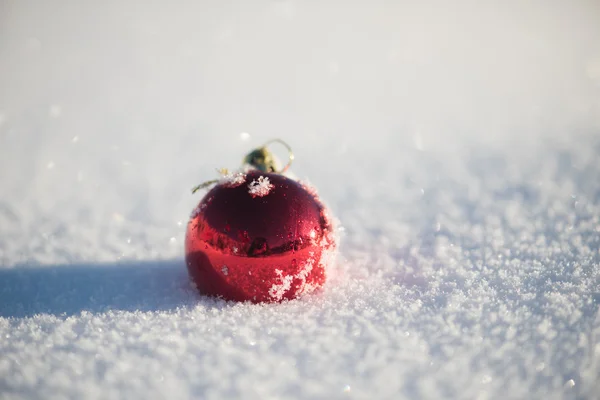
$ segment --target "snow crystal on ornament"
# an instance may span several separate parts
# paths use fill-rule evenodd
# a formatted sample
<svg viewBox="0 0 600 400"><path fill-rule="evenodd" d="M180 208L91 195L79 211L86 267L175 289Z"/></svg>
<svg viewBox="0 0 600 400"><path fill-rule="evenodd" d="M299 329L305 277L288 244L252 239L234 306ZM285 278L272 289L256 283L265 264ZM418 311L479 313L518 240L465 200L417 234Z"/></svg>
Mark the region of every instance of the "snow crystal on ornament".
<svg viewBox="0 0 600 400"><path fill-rule="evenodd" d="M274 299L280 301L288 290L290 290L293 279L293 276L287 275L283 277L283 271L279 269L276 269L275 272L278 276L281 281L281 284L273 284L269 291L269 295Z"/></svg>
<svg viewBox="0 0 600 400"><path fill-rule="evenodd" d="M201 207L195 207L190 215L190 219L194 219L195 218L201 213L200 208Z"/></svg>
<svg viewBox="0 0 600 400"><path fill-rule="evenodd" d="M237 171L239 172L233 172L224 174L220 180L219 183L225 186L230 188L234 188L239 186L246 182L246 173Z"/></svg>
<svg viewBox="0 0 600 400"><path fill-rule="evenodd" d="M190 219L194 219L195 218L207 207L206 204L200 204L198 207L194 208L190 216Z"/></svg>
<svg viewBox="0 0 600 400"><path fill-rule="evenodd" d="M309 258L295 277L302 282L299 284L295 294L297 296L304 294L312 293L317 287L317 285L307 282L308 277L312 271L315 265L315 259L312 251Z"/></svg>
<svg viewBox="0 0 600 400"><path fill-rule="evenodd" d="M313 197L318 198L318 192L316 188L311 183L306 180L299 180L298 182L307 192L313 196Z"/></svg>
<svg viewBox="0 0 600 400"><path fill-rule="evenodd" d="M260 176L257 180L253 180L248 186L249 190L249 194L253 197L263 197L269 194L274 187L270 182L268 177Z"/></svg>
<svg viewBox="0 0 600 400"><path fill-rule="evenodd" d="M269 291L271 298L278 301L282 300L284 295L291 289L294 280L300 280L300 282L295 290L294 297L313 292L319 286L312 283L307 282L307 278L311 273L316 264L316 260L313 252L310 252L310 257L302 266L296 275L283 275L283 271L276 269L275 272L281 282L273 284ZM323 266L319 264L319 268L323 268Z"/></svg>

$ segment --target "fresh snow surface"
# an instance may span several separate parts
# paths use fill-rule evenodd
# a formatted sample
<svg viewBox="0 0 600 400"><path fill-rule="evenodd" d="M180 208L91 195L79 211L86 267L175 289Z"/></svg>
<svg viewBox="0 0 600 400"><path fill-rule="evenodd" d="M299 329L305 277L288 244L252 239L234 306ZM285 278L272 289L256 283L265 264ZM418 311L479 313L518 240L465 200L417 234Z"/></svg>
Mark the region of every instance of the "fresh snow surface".
<svg viewBox="0 0 600 400"><path fill-rule="evenodd" d="M595 0L551 1L216 1L63 1L0 0L0 399L599 399L600 392L600 3ZM218 177L217 168L237 169L245 153L276 136L292 144L296 157L292 170L299 178L310 180L343 227L340 254L324 290L281 304L236 304L200 296L189 283L183 260L185 223L203 195L189 193L194 185Z"/></svg>

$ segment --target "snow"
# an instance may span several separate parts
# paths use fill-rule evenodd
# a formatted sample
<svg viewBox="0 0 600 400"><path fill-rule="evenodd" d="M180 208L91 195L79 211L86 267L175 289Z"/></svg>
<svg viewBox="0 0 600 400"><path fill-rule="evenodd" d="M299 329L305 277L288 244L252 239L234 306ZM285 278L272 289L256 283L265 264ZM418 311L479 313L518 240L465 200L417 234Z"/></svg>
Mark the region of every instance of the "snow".
<svg viewBox="0 0 600 400"><path fill-rule="evenodd" d="M309 258L302 264L300 266L298 273L294 275L283 275L283 271L276 269L274 271L280 282L279 284L273 284L269 290L269 294L273 300L281 301L284 295L290 291L294 279L297 279L301 281L297 286L294 293L294 297L300 298L301 296L312 293L316 290L318 285L307 283L306 279L314 268L316 260L314 256L314 252L309 252ZM320 261L318 267L319 269L327 268L332 269L331 265L335 259L335 254L328 254L329 252L333 253L335 250L323 248ZM295 264L295 260L291 262Z"/></svg>
<svg viewBox="0 0 600 400"><path fill-rule="evenodd" d="M275 269L275 273L279 278L281 282L280 284L273 284L269 290L269 294L273 299L277 300L281 300L285 294L285 293L289 291L294 278L294 276L290 275L283 275L283 271L279 270L280 269Z"/></svg>
<svg viewBox="0 0 600 400"><path fill-rule="evenodd" d="M274 185L270 183L269 177L260 176L257 180L253 180L248 186L248 192L253 198L258 197L263 197L268 195L274 187Z"/></svg>
<svg viewBox="0 0 600 400"><path fill-rule="evenodd" d="M219 181L219 183L228 187L233 188L240 186L246 182L246 173L239 171L235 171L233 172L228 172L223 175Z"/></svg>
<svg viewBox="0 0 600 400"><path fill-rule="evenodd" d="M409 399L472 398L597 399L600 392L600 113L600 7L596 1L530 2L383 2L216 1L163 3L132 0L97 2L9 0L0 3L0 399L93 399L196 398ZM282 304L236 304L200 296L188 279L182 255L186 220L202 196L189 194L195 184L215 178L215 168L238 169L245 153L277 136L294 149L293 173L314 185L343 226L340 254L324 289Z"/></svg>

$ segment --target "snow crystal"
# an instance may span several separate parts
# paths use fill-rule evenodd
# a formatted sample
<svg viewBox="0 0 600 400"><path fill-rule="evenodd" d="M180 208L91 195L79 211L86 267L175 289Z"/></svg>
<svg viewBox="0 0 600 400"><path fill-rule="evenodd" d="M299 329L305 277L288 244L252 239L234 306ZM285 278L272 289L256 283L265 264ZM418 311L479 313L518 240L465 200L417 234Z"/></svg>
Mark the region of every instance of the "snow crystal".
<svg viewBox="0 0 600 400"><path fill-rule="evenodd" d="M290 290L292 282L294 277L290 275L283 276L283 271L275 268L275 273L279 278L281 283L277 284L273 284L269 291L269 295L274 299L278 301L282 299L286 292Z"/></svg>
<svg viewBox="0 0 600 400"><path fill-rule="evenodd" d="M197 216L201 214L204 209L206 209L207 205L204 203L202 203L200 204L192 210L192 212L190 215L190 219L196 218Z"/></svg>
<svg viewBox="0 0 600 400"><path fill-rule="evenodd" d="M220 184L230 188L234 188L239 186L245 183L246 179L246 174L241 171L235 171L233 172L228 172L223 175L219 181L219 185Z"/></svg>
<svg viewBox="0 0 600 400"><path fill-rule="evenodd" d="M297 287L295 293L296 296L312 293L319 286L306 281L315 266L316 261L314 252L310 252L309 257L300 267L298 272L294 275L289 275L283 276L283 272L278 269L274 270L279 279L280 283L273 284L269 291L269 295L274 299L279 301L291 289L291 285L295 279L301 280ZM326 268L322 261L318 267L321 268Z"/></svg>
<svg viewBox="0 0 600 400"><path fill-rule="evenodd" d="M251 135L247 132L241 132L240 135L240 139L243 141L247 141L249 140Z"/></svg>
<svg viewBox="0 0 600 400"><path fill-rule="evenodd" d="M300 180L299 182L302 187L309 193L313 196L313 197L318 198L318 191L316 187L311 183L307 180L306 179L304 180Z"/></svg>
<svg viewBox="0 0 600 400"><path fill-rule="evenodd" d="M248 185L249 193L254 197L263 197L269 194L274 187L270 182L268 177L260 176L258 180L254 180Z"/></svg>
<svg viewBox="0 0 600 400"><path fill-rule="evenodd" d="M301 281L297 287L295 295L298 296L305 294L311 293L318 287L311 283L307 283L307 278L312 271L314 267L315 263L314 253L310 251L309 255L309 259L302 265L300 271L294 276Z"/></svg>
<svg viewBox="0 0 600 400"><path fill-rule="evenodd" d="M190 215L190 219L194 219L195 218L199 215L200 215L201 211L200 207L195 207L192 211Z"/></svg>

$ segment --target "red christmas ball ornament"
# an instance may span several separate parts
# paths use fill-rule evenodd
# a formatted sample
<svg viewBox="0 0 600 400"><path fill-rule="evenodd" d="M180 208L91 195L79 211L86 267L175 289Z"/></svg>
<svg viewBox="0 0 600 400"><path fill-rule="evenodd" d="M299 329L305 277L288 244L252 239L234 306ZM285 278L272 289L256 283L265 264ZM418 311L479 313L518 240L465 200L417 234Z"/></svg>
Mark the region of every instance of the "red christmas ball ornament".
<svg viewBox="0 0 600 400"><path fill-rule="evenodd" d="M228 300L259 302L271 302L292 299L321 287L326 282L327 268L334 258L337 244L334 228L327 209L319 199L314 189L283 174L290 165L293 155L290 149L290 163L279 174L276 160L264 145L250 153L245 159L245 169L235 173L222 172L224 176L221 180L208 182L196 188L207 187L214 184L193 212L187 226L185 246L187 268L192 279L202 294L221 297Z"/></svg>

